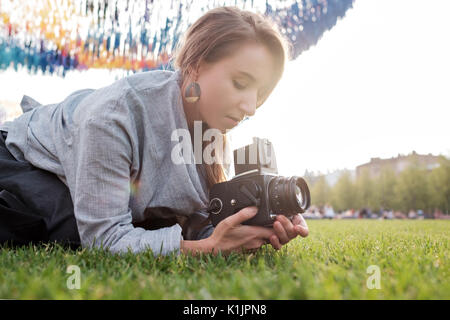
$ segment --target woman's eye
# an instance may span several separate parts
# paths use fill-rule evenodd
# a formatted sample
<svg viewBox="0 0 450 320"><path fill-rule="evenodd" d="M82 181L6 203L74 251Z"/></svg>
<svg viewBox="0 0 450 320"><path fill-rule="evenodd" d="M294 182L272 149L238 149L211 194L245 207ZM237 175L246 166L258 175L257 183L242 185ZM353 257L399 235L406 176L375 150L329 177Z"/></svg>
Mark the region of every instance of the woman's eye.
<svg viewBox="0 0 450 320"><path fill-rule="evenodd" d="M234 85L237 89L241 90L245 89L245 86L244 86L240 84L236 81L233 80Z"/></svg>

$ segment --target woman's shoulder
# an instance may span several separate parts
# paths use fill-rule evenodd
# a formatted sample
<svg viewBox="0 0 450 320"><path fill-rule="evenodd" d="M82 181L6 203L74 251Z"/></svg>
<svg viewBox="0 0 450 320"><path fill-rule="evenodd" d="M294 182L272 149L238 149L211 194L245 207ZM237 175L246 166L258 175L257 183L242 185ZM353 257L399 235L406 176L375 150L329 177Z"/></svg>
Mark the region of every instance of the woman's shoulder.
<svg viewBox="0 0 450 320"><path fill-rule="evenodd" d="M107 86L96 90L96 94L105 98L109 98L117 100L126 96L131 92L136 92L147 91L150 89L157 89L163 87L173 87L178 85L179 71L161 70L150 70L152 71L141 72L130 75L118 80Z"/></svg>
<svg viewBox="0 0 450 320"><path fill-rule="evenodd" d="M90 118L109 118L121 113L127 114L142 111L147 108L151 101L167 98L170 102L175 95L179 94L179 88L177 88L177 82L179 74L178 71L160 70L154 70L150 71L138 73L125 77L115 82L110 85L96 90L87 96L77 110L76 115L83 119Z"/></svg>
<svg viewBox="0 0 450 320"><path fill-rule="evenodd" d="M178 70L174 71L168 70L160 70L158 69L134 74L125 78L126 80L133 89L137 91L145 90L153 88L157 88L165 86L175 85L179 79L180 73Z"/></svg>

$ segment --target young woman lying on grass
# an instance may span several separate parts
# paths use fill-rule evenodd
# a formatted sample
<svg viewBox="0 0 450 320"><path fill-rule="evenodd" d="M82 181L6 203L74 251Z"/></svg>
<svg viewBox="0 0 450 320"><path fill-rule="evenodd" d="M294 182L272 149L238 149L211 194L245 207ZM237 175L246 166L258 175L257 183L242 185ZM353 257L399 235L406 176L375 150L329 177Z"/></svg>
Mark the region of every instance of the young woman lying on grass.
<svg viewBox="0 0 450 320"><path fill-rule="evenodd" d="M139 73L122 79L109 86L95 90L86 89L75 92L60 103L42 106L32 99L25 96L22 102L24 114L1 127L0 144L0 241L19 245L34 242L54 241L87 247L97 246L116 252L151 250L158 254L211 252L227 254L231 252L253 251L269 243L277 250L299 235L306 238L309 229L300 214L291 221L280 214L272 228L240 224L256 214L255 208L246 208L222 221L214 228L205 224L205 210L208 204L208 191L213 184L226 180L223 164L175 164L171 157L173 148L178 142L171 139L174 131L186 128L194 138L194 121L201 121L203 133L207 128L218 129L223 136L246 117L252 116L272 92L282 75L287 54L287 44L274 25L261 15L231 7L222 7L207 12L189 28L174 56L175 71L159 70ZM228 147L224 138L223 148Z"/></svg>

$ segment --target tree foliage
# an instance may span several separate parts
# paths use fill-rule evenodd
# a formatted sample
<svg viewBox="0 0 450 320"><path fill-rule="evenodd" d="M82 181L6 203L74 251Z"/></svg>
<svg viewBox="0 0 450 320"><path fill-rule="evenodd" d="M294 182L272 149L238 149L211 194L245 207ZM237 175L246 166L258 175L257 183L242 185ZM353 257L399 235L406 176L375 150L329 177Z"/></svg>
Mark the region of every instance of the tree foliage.
<svg viewBox="0 0 450 320"><path fill-rule="evenodd" d="M397 175L390 166L382 167L379 176L371 176L369 171L363 169L357 178L353 179L349 170L343 172L334 186L328 185L325 175L319 175L314 178L308 177L315 182L311 189L312 203L317 206L322 206L329 202L338 211L354 209L368 208L374 210L387 209L400 210L406 213L410 210L423 210L429 212L437 209L445 213L450 213L450 160L442 155L439 160L439 165L433 168L426 168L413 158L405 169Z"/></svg>

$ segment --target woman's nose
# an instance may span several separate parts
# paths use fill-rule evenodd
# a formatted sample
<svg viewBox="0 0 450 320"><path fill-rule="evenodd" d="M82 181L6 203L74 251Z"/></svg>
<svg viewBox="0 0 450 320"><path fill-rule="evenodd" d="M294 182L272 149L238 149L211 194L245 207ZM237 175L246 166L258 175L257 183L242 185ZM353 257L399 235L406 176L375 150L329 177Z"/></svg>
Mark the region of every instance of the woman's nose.
<svg viewBox="0 0 450 320"><path fill-rule="evenodd" d="M250 100L241 103L240 107L241 111L246 115L244 116L252 116L255 114L256 110L256 99L248 99Z"/></svg>

